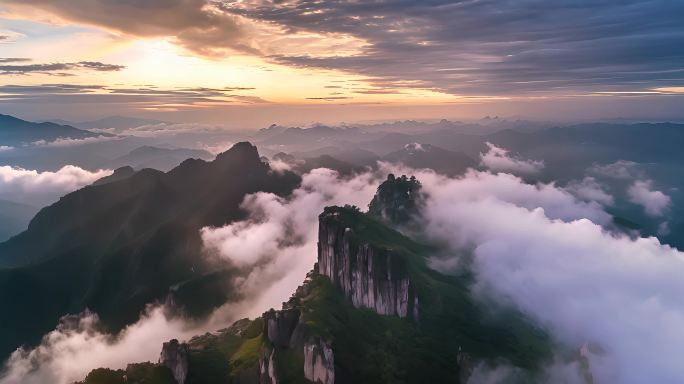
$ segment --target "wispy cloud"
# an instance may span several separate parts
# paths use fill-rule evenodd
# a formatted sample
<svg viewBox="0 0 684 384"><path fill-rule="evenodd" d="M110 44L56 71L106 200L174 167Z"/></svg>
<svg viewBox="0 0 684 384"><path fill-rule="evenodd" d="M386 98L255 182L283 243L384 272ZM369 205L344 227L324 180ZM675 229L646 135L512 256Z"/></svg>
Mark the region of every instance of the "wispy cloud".
<svg viewBox="0 0 684 384"><path fill-rule="evenodd" d="M28 58L0 58L0 63L9 63L24 62L28 62L32 60Z"/></svg>
<svg viewBox="0 0 684 384"><path fill-rule="evenodd" d="M8 63L23 62L30 61L30 59L20 58L10 58L8 59L0 59L0 75L13 75L44 74L62 76L68 76L73 75L72 71L83 70L90 70L104 72L120 71L126 66L92 61L84 61L72 63L47 63L25 64L6 64Z"/></svg>
<svg viewBox="0 0 684 384"><path fill-rule="evenodd" d="M167 107L180 108L190 108L221 104L235 104L239 105L252 104L265 104L270 102L258 96L238 94L240 92L251 92L255 88L237 87L211 88L161 88L150 86L135 88L100 85L75 85L59 83L55 84L27 85L0 85L0 101L12 101L27 104L60 104L97 103L126 104L143 108L163 108Z"/></svg>

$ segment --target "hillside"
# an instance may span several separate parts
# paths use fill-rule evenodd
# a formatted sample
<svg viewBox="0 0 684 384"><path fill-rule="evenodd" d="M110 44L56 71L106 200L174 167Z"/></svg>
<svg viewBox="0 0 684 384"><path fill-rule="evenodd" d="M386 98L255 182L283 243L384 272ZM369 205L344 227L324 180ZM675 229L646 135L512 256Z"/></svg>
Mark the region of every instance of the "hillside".
<svg viewBox="0 0 684 384"><path fill-rule="evenodd" d="M411 143L405 145L402 149L388 154L382 157L382 161L401 164L405 166L417 169L431 169L439 173L451 176L458 175L464 173L466 169L476 167L478 164L474 159L461 152L450 151L428 144Z"/></svg>
<svg viewBox="0 0 684 384"><path fill-rule="evenodd" d="M141 146L124 155L110 161L106 164L107 168L113 169L126 166L130 166L136 169L151 168L166 172L177 166L185 160L191 158L196 159L209 160L213 158L212 154L204 150L180 148L164 148L152 146Z"/></svg>
<svg viewBox="0 0 684 384"><path fill-rule="evenodd" d="M275 174L261 161L256 148L248 143L239 143L210 162L189 159L168 173L148 169L142 170L128 177L102 184L89 186L64 196L56 203L41 210L32 220L27 230L0 245L0 306L13 316L0 317L0 355L5 356L18 345L36 343L43 334L55 327L61 315L80 312L87 308L96 312L110 330L115 331L135 321L146 304L166 300L173 286L176 304L190 316L202 316L231 297L230 283L236 272L227 266L206 264L202 255L200 228L207 226L219 226L241 218L244 214L239 206L246 193L265 191L287 196L299 182L299 177L290 173Z"/></svg>
<svg viewBox="0 0 684 384"><path fill-rule="evenodd" d="M67 125L61 125L49 122L36 123L23 120L7 115L0 114L0 145L11 146L17 146L43 140L48 142L53 141L59 138L80 139L90 137L95 137L99 135Z"/></svg>
<svg viewBox="0 0 684 384"><path fill-rule="evenodd" d="M427 257L436 252L434 248L418 243L394 230L373 216L354 207L326 207L319 219L318 262L305 281L280 310L269 310L256 320L243 319L223 330L194 337L185 344L174 340L163 345L158 367L168 367L178 384L217 383L429 383L466 383L477 364L508 362L520 369L520 376L528 381L540 374L539 367L550 358L553 344L544 331L530 324L524 316L512 310L501 309L495 312L484 308L472 298L469 289L471 278L467 272L457 276L443 275L427 267ZM85 384L103 384L104 381L86 380Z"/></svg>

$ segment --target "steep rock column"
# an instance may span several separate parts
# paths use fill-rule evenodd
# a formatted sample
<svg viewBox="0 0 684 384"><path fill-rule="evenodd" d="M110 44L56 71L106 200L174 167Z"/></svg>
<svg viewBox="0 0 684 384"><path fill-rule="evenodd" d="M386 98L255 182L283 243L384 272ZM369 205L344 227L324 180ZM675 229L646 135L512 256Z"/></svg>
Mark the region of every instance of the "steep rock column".
<svg viewBox="0 0 684 384"><path fill-rule="evenodd" d="M275 360L276 350L268 348L263 348L261 352L259 363L259 384L278 384L278 378L275 364Z"/></svg>
<svg viewBox="0 0 684 384"><path fill-rule="evenodd" d="M159 364L168 367L172 372L175 379L178 384L185 384L188 371L188 359L189 353L187 344L181 343L178 340L174 339L170 341L163 343L162 349L159 360Z"/></svg>
<svg viewBox="0 0 684 384"><path fill-rule="evenodd" d="M303 351L304 353L304 375L307 380L317 384L334 384L335 379L334 362L334 357L332 349L329 343L319 338L310 338L304 345Z"/></svg>
<svg viewBox="0 0 684 384"><path fill-rule="evenodd" d="M391 250L376 247L366 243L357 244L353 230L337 220L338 214L333 212L322 215L319 222L318 265L318 272L328 277L351 301L354 306L372 309L379 314L418 318L418 298L407 272L405 263L402 258Z"/></svg>
<svg viewBox="0 0 684 384"><path fill-rule="evenodd" d="M300 311L297 309L289 309L285 310L275 311L271 310L263 314L264 324L264 333L273 345L281 347L290 347L290 340L296 328L300 321Z"/></svg>

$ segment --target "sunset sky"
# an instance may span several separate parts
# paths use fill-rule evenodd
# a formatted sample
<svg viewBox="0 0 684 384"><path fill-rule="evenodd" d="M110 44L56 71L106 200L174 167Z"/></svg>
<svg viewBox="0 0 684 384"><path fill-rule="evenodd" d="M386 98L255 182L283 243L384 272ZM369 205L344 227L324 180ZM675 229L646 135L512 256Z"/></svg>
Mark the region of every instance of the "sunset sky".
<svg viewBox="0 0 684 384"><path fill-rule="evenodd" d="M564 1L422 0L335 1L81 0L0 0L0 112L31 119L57 118L83 120L117 114L257 127L273 122L286 123L329 122L416 118L477 118L490 115L551 119L641 118L684 119L684 30L681 26L684 9L683 1Z"/></svg>

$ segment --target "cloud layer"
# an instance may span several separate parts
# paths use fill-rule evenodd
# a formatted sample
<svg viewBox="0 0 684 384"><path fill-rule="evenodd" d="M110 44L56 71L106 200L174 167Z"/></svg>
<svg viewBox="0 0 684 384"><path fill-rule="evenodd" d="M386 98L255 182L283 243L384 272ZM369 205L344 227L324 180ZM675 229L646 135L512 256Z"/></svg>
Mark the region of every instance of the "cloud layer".
<svg viewBox="0 0 684 384"><path fill-rule="evenodd" d="M478 96L525 95L533 97L551 95L617 94L647 92L659 95L659 90L683 85L684 77L680 64L684 58L684 34L678 16L684 13L684 4L676 0L649 1L645 0L588 2L531 0L502 2L495 0L440 0L430 1L384 0L369 2L295 0L289 1L270 1L266 0L230 1L190 0L136 2L112 0L39 0L33 1L5 0L21 16L23 7L39 8L65 20L99 27L115 33L143 37L165 37L194 53L206 56L226 56L235 52L254 54L285 65L339 70L360 74L375 87L370 92L392 93L401 88L420 88L460 95Z"/></svg>
<svg viewBox="0 0 684 384"><path fill-rule="evenodd" d="M113 172L109 170L88 171L74 165L66 165L58 170L41 172L8 166L0 166L0 199L2 199L39 206L47 205L55 201L61 196L92 183L98 179L109 175Z"/></svg>
<svg viewBox="0 0 684 384"><path fill-rule="evenodd" d="M102 72L109 72L122 70L126 67L122 65L110 64L93 61L84 61L72 63L54 63L18 64L22 62L30 61L30 59L20 58L5 58L0 60L0 75L24 75L36 73L60 76L71 76L73 71L82 70L90 70Z"/></svg>
<svg viewBox="0 0 684 384"><path fill-rule="evenodd" d="M680 299L684 284L684 254L660 243L654 238L632 238L609 231L611 218L593 198L578 199L569 192L552 184L529 184L515 175L470 170L462 177L450 178L427 171L382 164L379 173L342 178L334 171L319 168L303 176L302 185L287 199L263 192L246 196L242 206L248 214L245 220L221 227L201 229L207 257L228 260L246 273L237 284L247 299L238 303L230 303L217 311L206 325L191 327L195 331L221 326L237 317L259 315L266 309L279 306L301 282L316 260L317 217L325 205L352 203L362 207L369 202L382 176L388 172L414 174L421 180L426 198L424 230L427 237L448 246L452 255L473 255L467 261L458 256L435 256L432 266L449 274L470 262L476 274L475 294L484 300L518 308L550 331L554 338L571 350L583 350L596 381L616 383L679 382L684 375L679 359L684 343L684 305ZM19 376L32 361L42 362L29 384L49 377L61 377L55 383L66 383L96 366L122 367L125 361L156 359L161 340L192 334L187 325L175 323L152 309L142 320L116 339L97 333L92 315L83 316L77 332L61 327L46 337L42 347L31 352L19 352L13 356L11 372ZM546 369L555 382L579 382L578 365L555 362ZM516 370L504 366L492 371L477 370L477 376L488 382L507 382ZM138 352L129 350L142 345L146 347ZM581 184L593 187L591 180L584 180Z"/></svg>
<svg viewBox="0 0 684 384"><path fill-rule="evenodd" d="M488 142L488 151L481 154L481 164L486 167L494 171L511 172L511 173L528 175L537 174L544 168L544 164L542 161L518 159L512 156L509 151L505 149Z"/></svg>
<svg viewBox="0 0 684 384"><path fill-rule="evenodd" d="M248 315L258 316L266 309L279 307L282 302L287 300L311 269L317 258L317 246L318 216L325 206L350 204L364 207L369 203L375 192L379 180L373 174L365 174L351 178L340 178L336 171L322 169L315 169L303 176L301 187L293 192L291 197L284 199L270 193L259 193L247 196L242 206L250 213L250 219L218 228L203 228L202 237L209 252L218 257L229 260L239 267L248 267L252 270L242 285L248 295L259 296L258 304Z"/></svg>
<svg viewBox="0 0 684 384"><path fill-rule="evenodd" d="M175 88L164 88L153 86L144 86L137 88L129 88L118 86L93 85L56 84L26 85L18 85L14 84L0 85L0 101L12 102L23 106L36 104L41 105L46 104L63 105L103 103L108 104L123 104L149 110L173 110L210 105L233 104L237 105L264 104L269 102L257 96L237 94L241 92L254 90L251 88L228 87L220 88L189 88L185 87ZM0 74L3 69L0 64Z"/></svg>
<svg viewBox="0 0 684 384"><path fill-rule="evenodd" d="M584 94L594 91L637 91L650 90L662 84L682 84L684 77L680 64L684 58L684 32L679 26L678 15L684 13L684 4L675 0L653 2L648 0L585 2L532 0L503 2L495 0L472 1L464 0L411 1L401 0L385 0L365 2L297 0L277 2L255 0L246 2L225 2L223 8L235 14L284 26L290 30L348 34L367 43L359 54L326 56L284 54L274 57L278 62L296 66L346 70L365 75L378 87L413 87L431 89L462 95L505 95Z"/></svg>
<svg viewBox="0 0 684 384"><path fill-rule="evenodd" d="M489 185L475 182L483 175L470 173L463 178L450 180L428 174L419 175L428 196L426 211L426 232L436 240L449 244L456 254L471 253L477 278L476 291L481 297L518 308L548 329L557 339L575 351L587 343L598 346L606 352L602 355L588 354L596 382L631 383L658 382L679 382L684 376L684 369L678 360L684 344L684 306L679 295L684 287L684 254L661 243L655 238L632 238L607 232L599 221L573 207L581 203L568 199L562 210L552 208L541 199L531 199L523 204L510 198L511 190L528 190L523 181L507 186L505 195ZM453 260L441 260L435 264L445 270L459 264ZM556 193L564 193L549 184Z"/></svg>
<svg viewBox="0 0 684 384"><path fill-rule="evenodd" d="M97 315L87 312L79 316L66 317L55 330L44 336L40 346L32 350L20 349L14 352L6 363L4 374L0 379L0 384L68 384L82 379L93 369L100 367L108 367L114 369L126 368L127 363L149 361L156 362L161 350L161 343L174 338L187 338L199 331L195 328L189 326L182 321L167 319L164 315L162 306L150 309L139 322L126 328L117 336L102 333Z"/></svg>
<svg viewBox="0 0 684 384"><path fill-rule="evenodd" d="M248 219L218 228L203 228L202 233L208 258L217 257L231 261L247 273L236 285L245 300L227 303L216 311L204 324L189 324L181 320L166 318L163 307L149 308L142 318L116 336L102 333L96 315L87 313L65 319L57 329L44 337L40 346L31 350L17 350L7 362L0 384L68 384L81 379L91 370L98 367L124 368L128 362L157 361L163 342L173 338L185 340L194 335L222 328L239 318L259 316L270 308L279 308L302 282L315 263L317 255L317 217L326 205L350 203L364 206L371 200L380 179L368 174L352 178L340 178L336 172L326 169L317 169L304 176L301 186L287 200L269 193L257 193L246 196L242 206L248 213Z"/></svg>

